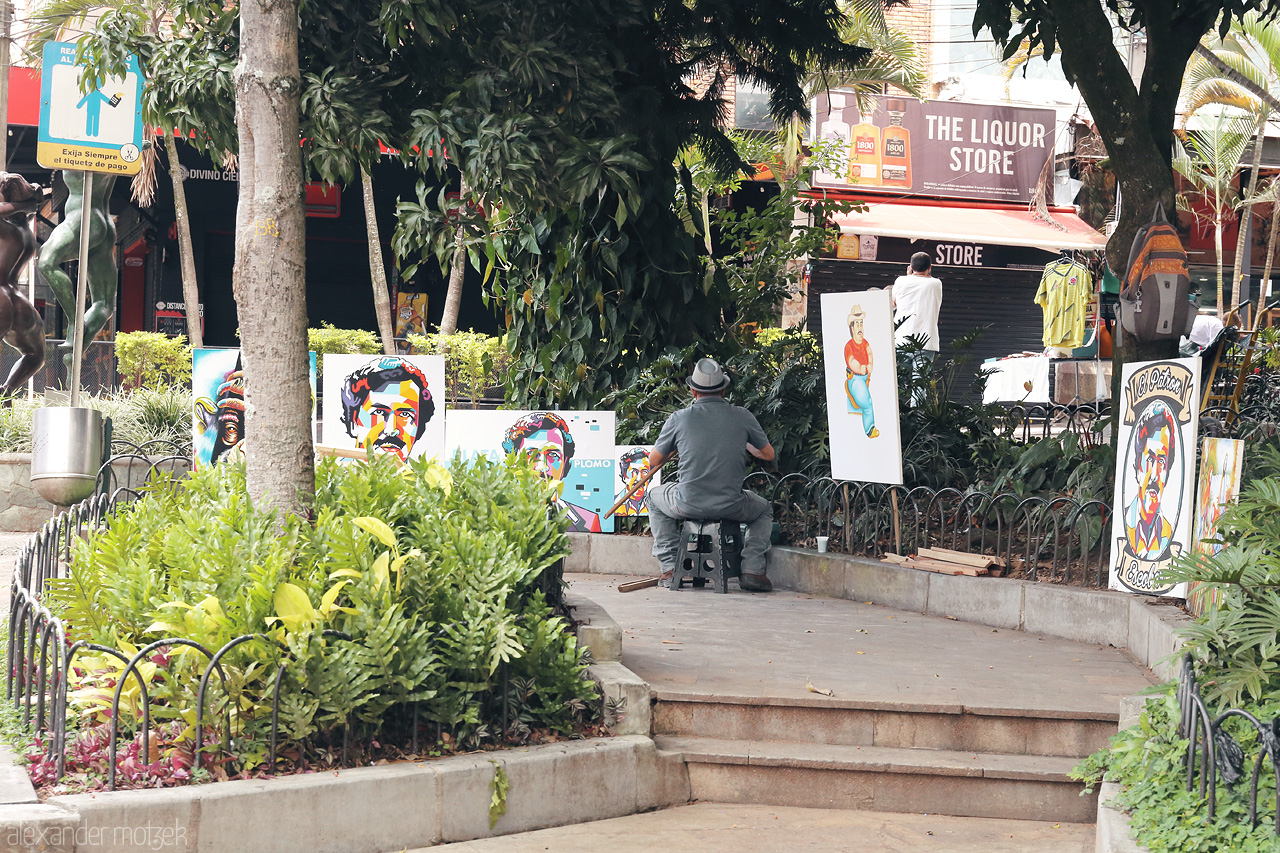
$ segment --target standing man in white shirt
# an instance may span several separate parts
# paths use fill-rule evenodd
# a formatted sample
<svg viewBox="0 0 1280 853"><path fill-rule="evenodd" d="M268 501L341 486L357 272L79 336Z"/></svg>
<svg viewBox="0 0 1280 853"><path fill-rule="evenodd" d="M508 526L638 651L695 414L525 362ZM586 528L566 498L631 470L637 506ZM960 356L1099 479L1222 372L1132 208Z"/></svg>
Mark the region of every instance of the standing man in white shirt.
<svg viewBox="0 0 1280 853"><path fill-rule="evenodd" d="M932 275L930 254L923 252L913 254L906 274L898 277L891 288L891 297L894 309L895 332L895 346L901 346L910 338L919 336L924 338L923 351L913 354L913 360L909 363L914 374L926 372L940 349L939 340L938 321L942 299L942 282ZM917 406L922 401L918 391L911 402Z"/></svg>

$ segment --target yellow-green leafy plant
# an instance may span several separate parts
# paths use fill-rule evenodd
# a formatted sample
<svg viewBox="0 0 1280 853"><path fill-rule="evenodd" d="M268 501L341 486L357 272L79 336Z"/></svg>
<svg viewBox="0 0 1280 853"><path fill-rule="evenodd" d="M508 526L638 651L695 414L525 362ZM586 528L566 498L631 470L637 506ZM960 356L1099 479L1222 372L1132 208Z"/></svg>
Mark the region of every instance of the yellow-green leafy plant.
<svg viewBox="0 0 1280 853"><path fill-rule="evenodd" d="M321 328L308 328L308 344L309 350L316 353L318 376L323 372L324 354L378 354L383 352L383 348L374 332L363 329L340 329L328 323L322 323Z"/></svg>
<svg viewBox="0 0 1280 853"><path fill-rule="evenodd" d="M122 387L126 390L144 388L155 389L173 385L184 386L190 384L192 364L191 350L184 335L170 336L162 333L139 331L117 333L115 339L115 353Z"/></svg>

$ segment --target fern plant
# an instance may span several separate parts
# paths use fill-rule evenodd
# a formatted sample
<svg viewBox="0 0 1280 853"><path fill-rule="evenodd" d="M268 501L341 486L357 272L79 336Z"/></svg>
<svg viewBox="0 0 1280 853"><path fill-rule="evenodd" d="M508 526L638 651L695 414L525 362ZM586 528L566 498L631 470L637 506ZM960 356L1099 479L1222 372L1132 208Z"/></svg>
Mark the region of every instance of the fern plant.
<svg viewBox="0 0 1280 853"><path fill-rule="evenodd" d="M570 733L599 712L595 688L584 676L586 659L566 624L548 604L539 586L543 573L567 552L564 519L548 512L549 485L524 460L499 463L481 459L447 469L421 460L398 470L384 460L354 466L328 461L319 467L315 519L308 523L255 508L247 498L242 464L200 469L178 489L162 482L140 501L116 509L108 528L76 543L71 577L51 583L46 600L68 623L69 637L130 649L167 637L184 637L214 651L242 634L261 634L268 638L238 645L221 660L227 688L216 678L209 719L228 714L236 728L242 770L264 760L274 672L285 665L278 713L283 737L296 747L325 740L353 724L371 739L400 731L413 714L451 734L451 742L474 746L509 736L522 741L535 728ZM193 737L195 690L207 661L201 653L179 644L162 653L164 675L152 689L154 718L186 721L185 739ZM103 690L118 675L96 668L78 710L101 715ZM534 685L515 698L502 688L515 678ZM125 727L138 725L136 702L121 710Z"/></svg>
<svg viewBox="0 0 1280 853"><path fill-rule="evenodd" d="M1231 545L1214 555L1190 554L1178 559L1165 576L1176 582L1201 582L1222 594L1218 604L1182 630L1188 641L1187 649L1196 657L1206 701L1236 705L1246 700L1257 701L1280 692L1280 554L1276 554L1276 543L1280 541L1280 475L1256 479L1245 487L1238 503L1226 509L1219 521L1219 535Z"/></svg>

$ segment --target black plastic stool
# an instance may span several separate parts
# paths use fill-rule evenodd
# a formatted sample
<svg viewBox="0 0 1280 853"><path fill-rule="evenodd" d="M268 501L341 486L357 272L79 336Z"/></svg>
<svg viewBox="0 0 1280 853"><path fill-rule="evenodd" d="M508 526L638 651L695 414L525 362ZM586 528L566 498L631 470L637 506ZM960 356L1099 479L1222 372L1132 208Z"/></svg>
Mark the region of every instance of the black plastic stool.
<svg viewBox="0 0 1280 853"><path fill-rule="evenodd" d="M740 577L740 565L743 535L740 523L729 520L701 519L687 519L683 521L684 539L684 549L679 567L673 572L670 585L671 590L680 590L687 581L691 587L702 587L711 581L719 593L727 593L729 577Z"/></svg>

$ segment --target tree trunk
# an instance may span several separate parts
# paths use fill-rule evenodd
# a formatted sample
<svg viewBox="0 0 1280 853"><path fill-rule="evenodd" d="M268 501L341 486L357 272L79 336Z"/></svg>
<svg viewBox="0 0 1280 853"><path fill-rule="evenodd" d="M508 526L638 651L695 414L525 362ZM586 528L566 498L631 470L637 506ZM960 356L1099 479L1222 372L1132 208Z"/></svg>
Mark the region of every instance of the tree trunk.
<svg viewBox="0 0 1280 853"><path fill-rule="evenodd" d="M1243 203L1255 195L1269 110L1263 105L1254 128L1255 138L1249 184L1246 192L1241 200L1237 241L1233 269L1233 287L1232 306L1241 302L1241 275L1243 264L1244 253L1252 248L1245 245L1249 230L1247 226L1252 215L1252 206ZM1219 317L1223 315L1220 302Z"/></svg>
<svg viewBox="0 0 1280 853"><path fill-rule="evenodd" d="M1140 86L1135 87L1125 62L1114 48L1113 24L1098 0L1048 0L1065 68L1084 98L1106 144L1112 171L1117 175L1123 204L1117 227L1107 244L1106 255L1109 267L1123 279L1130 247L1138 229L1150 220L1158 202L1171 217L1176 213L1171 150L1177 100L1184 68L1204 33L1215 23L1217 7L1182 11L1174 22L1157 15L1146 15L1148 51ZM1122 370L1124 363L1177 357L1177 339L1142 345L1120 332L1114 351L1112 389L1112 403L1119 401ZM1112 429L1113 446L1119 430Z"/></svg>
<svg viewBox="0 0 1280 853"><path fill-rule="evenodd" d="M1220 318L1225 315L1224 305L1225 291L1223 255L1223 236L1224 224L1220 205L1215 211L1214 222L1215 253L1216 259L1216 283ZM1216 205L1221 203L1215 201Z"/></svg>
<svg viewBox="0 0 1280 853"><path fill-rule="evenodd" d="M1280 228L1280 200L1273 202L1266 260L1262 280L1264 290L1266 286L1265 283L1270 280L1273 265L1274 255L1277 238L1277 232ZM1260 304L1259 309L1266 307Z"/></svg>
<svg viewBox="0 0 1280 853"><path fill-rule="evenodd" d="M303 176L299 131L298 0L248 0L240 5L242 39L235 81L240 170L233 279L242 342L241 351L245 377L247 481L251 501L291 513L307 513L315 491L305 283L305 223L303 207Z"/></svg>
<svg viewBox="0 0 1280 853"><path fill-rule="evenodd" d="M173 188L176 224L178 236L182 286L187 324L188 339L193 349L203 348L202 327L200 313L200 300L193 251L183 172L179 160L178 151L172 129L162 129Z"/></svg>
<svg viewBox="0 0 1280 853"><path fill-rule="evenodd" d="M385 356L393 356L397 354L394 338L394 329L389 294L381 248L380 234L375 212L372 178L362 165L360 166L369 253L369 260L375 310Z"/></svg>
<svg viewBox="0 0 1280 853"><path fill-rule="evenodd" d="M448 289L440 326L438 352L445 353L447 346L446 339L457 330L457 322L467 262L467 253L464 241L465 237L465 228L460 223L456 230L456 246L450 273ZM460 179L460 201L465 204L469 189L465 176Z"/></svg>
<svg viewBox="0 0 1280 853"><path fill-rule="evenodd" d="M1177 101L1183 72L1202 35L1213 25L1217 15L1207 8L1181 12L1173 22L1154 14L1147 19L1148 53L1140 84L1136 88L1121 56L1113 47L1113 28L1103 5L1095 0L1049 0L1065 69L1071 74L1095 120L1120 185L1123 204L1116 231L1108 241L1106 255L1112 270L1122 275L1136 230L1150 220L1158 201L1171 217L1175 211L1172 160L1172 147Z"/></svg>

